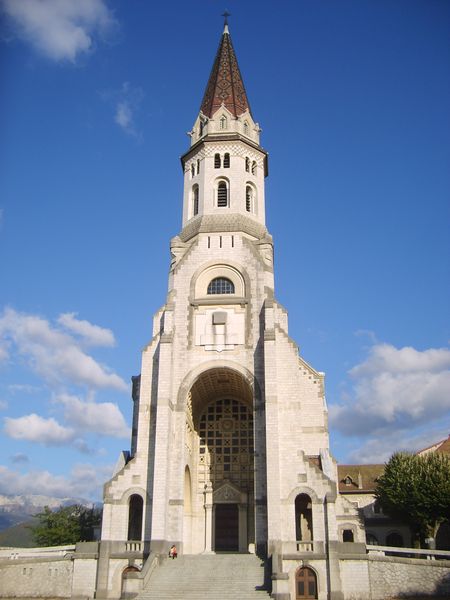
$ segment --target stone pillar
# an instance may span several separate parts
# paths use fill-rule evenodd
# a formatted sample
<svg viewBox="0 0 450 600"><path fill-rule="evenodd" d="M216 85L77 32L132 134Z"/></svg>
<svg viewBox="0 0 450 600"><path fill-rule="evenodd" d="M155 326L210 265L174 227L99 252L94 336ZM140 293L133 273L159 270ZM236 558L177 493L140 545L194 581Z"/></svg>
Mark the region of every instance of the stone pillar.
<svg viewBox="0 0 450 600"><path fill-rule="evenodd" d="M248 552L248 543L247 520L247 504L238 504L239 516L239 552Z"/></svg>
<svg viewBox="0 0 450 600"><path fill-rule="evenodd" d="M213 497L212 484L208 483L205 487L204 496L205 522L205 544L204 553L211 553L212 551L213 520Z"/></svg>

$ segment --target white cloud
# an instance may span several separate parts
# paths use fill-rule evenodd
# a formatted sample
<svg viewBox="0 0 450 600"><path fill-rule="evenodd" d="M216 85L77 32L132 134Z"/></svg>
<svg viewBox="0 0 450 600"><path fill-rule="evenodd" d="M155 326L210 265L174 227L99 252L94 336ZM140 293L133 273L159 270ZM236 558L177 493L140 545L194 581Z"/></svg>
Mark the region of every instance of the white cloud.
<svg viewBox="0 0 450 600"><path fill-rule="evenodd" d="M346 395L345 402L339 405L330 405L330 424L343 433L354 436L377 435L382 439L390 432L401 431L420 426L448 416L450 409L450 350L443 348L420 351L410 347L396 348L389 344L374 344L370 350L366 360L349 371L352 382L351 392Z"/></svg>
<svg viewBox="0 0 450 600"><path fill-rule="evenodd" d="M16 495L27 494L34 494L65 498L70 497L92 499L96 500L100 498L102 485L112 475L112 466L96 466L89 464L74 465L69 477L53 475L47 471L32 471L22 474L0 465L0 494Z"/></svg>
<svg viewBox="0 0 450 600"><path fill-rule="evenodd" d="M4 429L6 434L11 438L41 443L45 445L63 445L73 440L75 433L73 429L62 426L52 418L46 419L33 413L19 418L13 418L5 417L4 422L5 422Z"/></svg>
<svg viewBox="0 0 450 600"><path fill-rule="evenodd" d="M46 320L38 316L20 313L8 307L0 317L0 337L14 347L20 357L25 358L32 369L52 385L68 382L78 385L85 385L96 388L112 388L125 391L129 386L117 375L98 363L81 349L77 340L67 333L54 327ZM92 328L97 327L86 322Z"/></svg>
<svg viewBox="0 0 450 600"><path fill-rule="evenodd" d="M121 127L125 130L129 130L132 124L132 111L127 101L122 101L117 104L115 118L115 122Z"/></svg>
<svg viewBox="0 0 450 600"><path fill-rule="evenodd" d="M137 129L135 121L135 117L138 112L144 96L143 88L131 86L129 82L124 82L119 90L109 91L105 91L100 94L103 100L113 103L114 109L114 121L125 133L138 139L142 139L142 135Z"/></svg>
<svg viewBox="0 0 450 600"><path fill-rule="evenodd" d="M29 43L43 55L55 61L66 60L74 62L79 55L91 51L94 45L94 36L98 34L104 35L111 31L117 24L112 13L108 8L104 0L0 0L1 6L13 25L15 34L23 40Z"/></svg>
<svg viewBox="0 0 450 600"><path fill-rule="evenodd" d="M0 410L6 410L8 408L8 404L7 401L3 400L0 400Z"/></svg>
<svg viewBox="0 0 450 600"><path fill-rule="evenodd" d="M361 447L353 451L349 455L349 461L352 463L360 463L364 464L373 463L386 463L395 451L399 451L416 452L429 446L435 442L445 439L448 435L448 429L444 427L440 429L427 429L427 431L421 433L405 431L388 431L382 436L369 439L363 443Z"/></svg>
<svg viewBox="0 0 450 600"><path fill-rule="evenodd" d="M70 331L80 336L89 344L95 346L115 346L115 341L114 335L111 330L92 324L88 321L84 320L80 320L76 318L76 313L64 313L59 316L58 323Z"/></svg>
<svg viewBox="0 0 450 600"><path fill-rule="evenodd" d="M98 433L103 435L128 438L130 435L130 430L126 423L124 418L117 405L109 402L97 403L90 401L85 401L75 396L66 394L61 394L54 400L64 406L64 416L67 422L72 426L82 431L89 431Z"/></svg>
<svg viewBox="0 0 450 600"><path fill-rule="evenodd" d="M36 386L28 384L11 384L9 385L8 386L8 390L13 394L19 393L34 394L42 390L39 386Z"/></svg>

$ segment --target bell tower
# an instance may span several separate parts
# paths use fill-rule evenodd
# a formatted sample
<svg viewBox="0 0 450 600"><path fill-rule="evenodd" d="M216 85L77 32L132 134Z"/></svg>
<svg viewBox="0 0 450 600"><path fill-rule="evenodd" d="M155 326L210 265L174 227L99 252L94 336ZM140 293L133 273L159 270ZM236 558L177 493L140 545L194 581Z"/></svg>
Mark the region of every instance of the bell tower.
<svg viewBox="0 0 450 600"><path fill-rule="evenodd" d="M98 598L107 597L113 570L128 564L119 548L137 548L145 555L149 552L166 554L174 542L181 554L198 554L222 551L253 552L274 557L280 577L274 579L274 597L287 600L295 578L292 561L317 560L321 590L332 590L330 598L342 598L338 561L333 556L333 544L337 544L340 527L352 530L355 542L365 539L356 509L337 494L337 466L329 450L324 374L315 370L299 354L298 345L289 337L287 312L274 298L273 241L266 227L264 182L268 172L267 153L260 144L260 129L252 114L226 22L199 111L190 134L191 146L181 159L184 178L182 229L172 240L168 292L165 304L154 315L152 337L142 352L141 374L133 379L134 412L131 451L122 453L112 479L105 484L101 549L97 579Z"/></svg>

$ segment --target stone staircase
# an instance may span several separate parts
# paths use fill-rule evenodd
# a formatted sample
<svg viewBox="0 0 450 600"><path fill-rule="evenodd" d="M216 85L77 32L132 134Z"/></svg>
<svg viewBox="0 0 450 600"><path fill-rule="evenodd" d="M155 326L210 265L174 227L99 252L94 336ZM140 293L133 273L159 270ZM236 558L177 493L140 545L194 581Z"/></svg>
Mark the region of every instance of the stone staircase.
<svg viewBox="0 0 450 600"><path fill-rule="evenodd" d="M271 597L264 587L264 562L256 556L251 554L212 554L210 555L186 555L180 556L176 559L166 559L162 565L156 568L150 579L146 589L141 592L135 600L267 600Z"/></svg>

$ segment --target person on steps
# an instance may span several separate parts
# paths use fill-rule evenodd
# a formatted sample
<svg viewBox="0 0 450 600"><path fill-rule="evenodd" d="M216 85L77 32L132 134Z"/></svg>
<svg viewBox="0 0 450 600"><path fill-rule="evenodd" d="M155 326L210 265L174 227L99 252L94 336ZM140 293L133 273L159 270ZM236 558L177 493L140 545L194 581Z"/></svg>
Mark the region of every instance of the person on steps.
<svg viewBox="0 0 450 600"><path fill-rule="evenodd" d="M169 551L169 558L175 559L176 557L177 559L177 549L175 545L172 545Z"/></svg>

